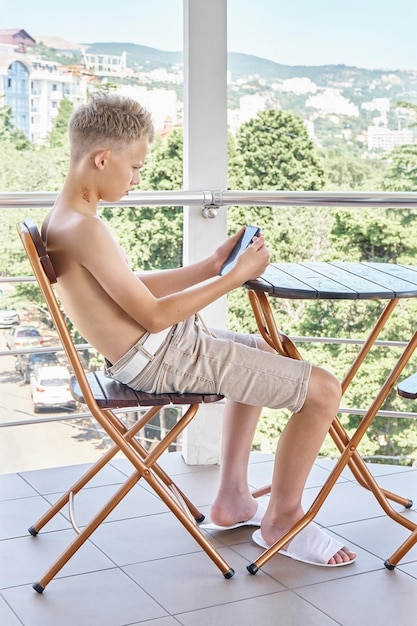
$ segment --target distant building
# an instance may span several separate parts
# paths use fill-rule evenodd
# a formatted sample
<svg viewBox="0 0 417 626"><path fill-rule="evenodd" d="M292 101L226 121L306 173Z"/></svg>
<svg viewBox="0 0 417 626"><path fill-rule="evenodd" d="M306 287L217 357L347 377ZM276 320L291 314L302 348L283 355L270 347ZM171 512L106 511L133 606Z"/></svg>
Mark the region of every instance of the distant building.
<svg viewBox="0 0 417 626"><path fill-rule="evenodd" d="M35 40L23 30L0 30L0 105L11 108L13 123L34 143L42 143L52 128L58 112L60 102L63 98L67 98L76 105L86 100L87 92L87 80L82 77L77 77L67 71L58 63L41 59L33 54L29 54L27 50L33 48L36 44Z"/></svg>
<svg viewBox="0 0 417 626"><path fill-rule="evenodd" d="M135 99L140 102L143 106L151 112L156 131L164 129L167 118L170 118L172 125L176 126L178 122L178 113L179 105L177 96L175 90L159 89L148 89L144 86L136 85L128 85L124 84L119 86L117 90L121 95Z"/></svg>
<svg viewBox="0 0 417 626"><path fill-rule="evenodd" d="M333 88L325 88L315 95L310 96L306 102L306 106L316 109L326 114L330 114L343 115L353 117L359 117L359 112L358 107L345 97L342 94L339 89Z"/></svg>
<svg viewBox="0 0 417 626"><path fill-rule="evenodd" d="M376 126L369 126L367 134L368 151L381 150L385 152L390 152L395 146L409 144L413 144L413 133L411 129L395 130L391 130L386 127Z"/></svg>
<svg viewBox="0 0 417 626"><path fill-rule="evenodd" d="M290 92L294 93L298 95L310 93L316 93L318 88L316 84L310 79L306 77L296 77L284 80L278 88L281 91L286 92Z"/></svg>
<svg viewBox="0 0 417 626"><path fill-rule="evenodd" d="M120 55L111 55L105 54L89 53L83 50L82 55L85 67L97 76L104 77L116 76L121 77L131 76L132 72L127 68L127 54L125 51Z"/></svg>
<svg viewBox="0 0 417 626"><path fill-rule="evenodd" d="M361 107L365 110L372 111L378 111L381 113L388 113L391 107L391 104L389 98L383 98L375 98L371 101L362 103Z"/></svg>
<svg viewBox="0 0 417 626"><path fill-rule="evenodd" d="M240 98L239 117L239 125L243 124L253 118L257 115L259 111L265 110L266 106L266 99L264 96L253 94L255 95L245 95Z"/></svg>
<svg viewBox="0 0 417 626"><path fill-rule="evenodd" d="M28 48L32 48L36 46L36 42L25 30L21 29L0 29L0 43L9 45L13 47L15 51L24 52Z"/></svg>
<svg viewBox="0 0 417 626"><path fill-rule="evenodd" d="M70 100L75 106L87 100L88 91L96 88L91 82L99 84L111 81L111 77L122 79L134 77L132 70L127 67L127 55L125 51L120 55L90 54L81 46L82 64L69 66L53 61L45 61L33 53L37 42L23 30L8 30L0 30L0 106L10 107L14 125L18 128L35 144L42 144L53 127L62 98ZM174 89L147 89L144 85L136 84L129 85L125 83L118 86L118 92L138 100L151 112L156 130L166 134L169 130L167 122L168 117L173 128L178 125L178 115L181 107ZM70 53L69 43L62 41L61 48ZM166 78L165 69L158 78Z"/></svg>

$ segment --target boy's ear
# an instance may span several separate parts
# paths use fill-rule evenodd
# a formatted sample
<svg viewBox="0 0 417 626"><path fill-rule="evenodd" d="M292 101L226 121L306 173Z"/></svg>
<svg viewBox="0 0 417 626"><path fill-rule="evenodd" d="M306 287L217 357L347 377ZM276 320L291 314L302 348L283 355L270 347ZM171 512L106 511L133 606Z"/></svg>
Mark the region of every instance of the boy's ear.
<svg viewBox="0 0 417 626"><path fill-rule="evenodd" d="M100 170L104 169L109 158L111 150L107 149L96 153L94 157L94 163L96 167Z"/></svg>

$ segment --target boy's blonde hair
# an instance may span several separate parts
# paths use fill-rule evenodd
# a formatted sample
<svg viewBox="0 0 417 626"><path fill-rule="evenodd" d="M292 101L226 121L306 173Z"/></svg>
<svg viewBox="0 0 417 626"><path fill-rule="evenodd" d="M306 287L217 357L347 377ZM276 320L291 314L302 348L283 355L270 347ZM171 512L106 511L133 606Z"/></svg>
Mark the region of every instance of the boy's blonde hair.
<svg viewBox="0 0 417 626"><path fill-rule="evenodd" d="M69 132L72 154L78 158L81 154L96 148L120 147L138 139L145 138L151 143L155 135L151 115L140 103L133 99L115 94L94 94L88 103L80 106L72 114L69 124Z"/></svg>

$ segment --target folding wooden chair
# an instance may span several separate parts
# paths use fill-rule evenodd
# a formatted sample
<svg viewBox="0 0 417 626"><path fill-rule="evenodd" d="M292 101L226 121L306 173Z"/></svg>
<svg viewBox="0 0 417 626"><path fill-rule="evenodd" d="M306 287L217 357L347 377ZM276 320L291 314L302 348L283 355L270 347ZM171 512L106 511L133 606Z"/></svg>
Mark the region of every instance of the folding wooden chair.
<svg viewBox="0 0 417 626"><path fill-rule="evenodd" d="M194 417L200 403L220 401L223 397L218 395L176 394L150 394L136 391L97 372L89 373L85 372L71 337L58 301L52 286L57 280L53 266L36 225L28 218L17 225L18 232L49 310L67 356L75 375L71 379L71 388L75 398L86 405L93 416L114 444L28 531L35 537L46 523L68 503L70 520L77 535L58 559L32 587L41 594L46 586L138 481L143 478L190 533L221 571L225 578L232 578L234 571L214 547L198 525L205 518L156 462ZM75 496L120 450L134 466L134 472L81 531L75 521L73 502ZM156 446L149 451L136 439L136 435L158 412L162 407L169 404L188 405L184 415ZM118 418L113 408L148 407L147 413L129 428Z"/></svg>

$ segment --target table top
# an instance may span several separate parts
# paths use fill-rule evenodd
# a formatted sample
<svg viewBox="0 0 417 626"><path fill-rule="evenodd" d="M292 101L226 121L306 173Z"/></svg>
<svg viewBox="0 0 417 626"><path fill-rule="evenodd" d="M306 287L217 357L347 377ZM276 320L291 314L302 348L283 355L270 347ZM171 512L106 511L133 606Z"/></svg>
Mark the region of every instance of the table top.
<svg viewBox="0 0 417 626"><path fill-rule="evenodd" d="M417 297L417 266L399 265L387 263L329 262L302 262L298 263L273 263L269 265L266 271L259 279L247 282L244 286L255 291L261 291L275 297L298 299L345 299L349 300L364 299L388 299Z"/></svg>

